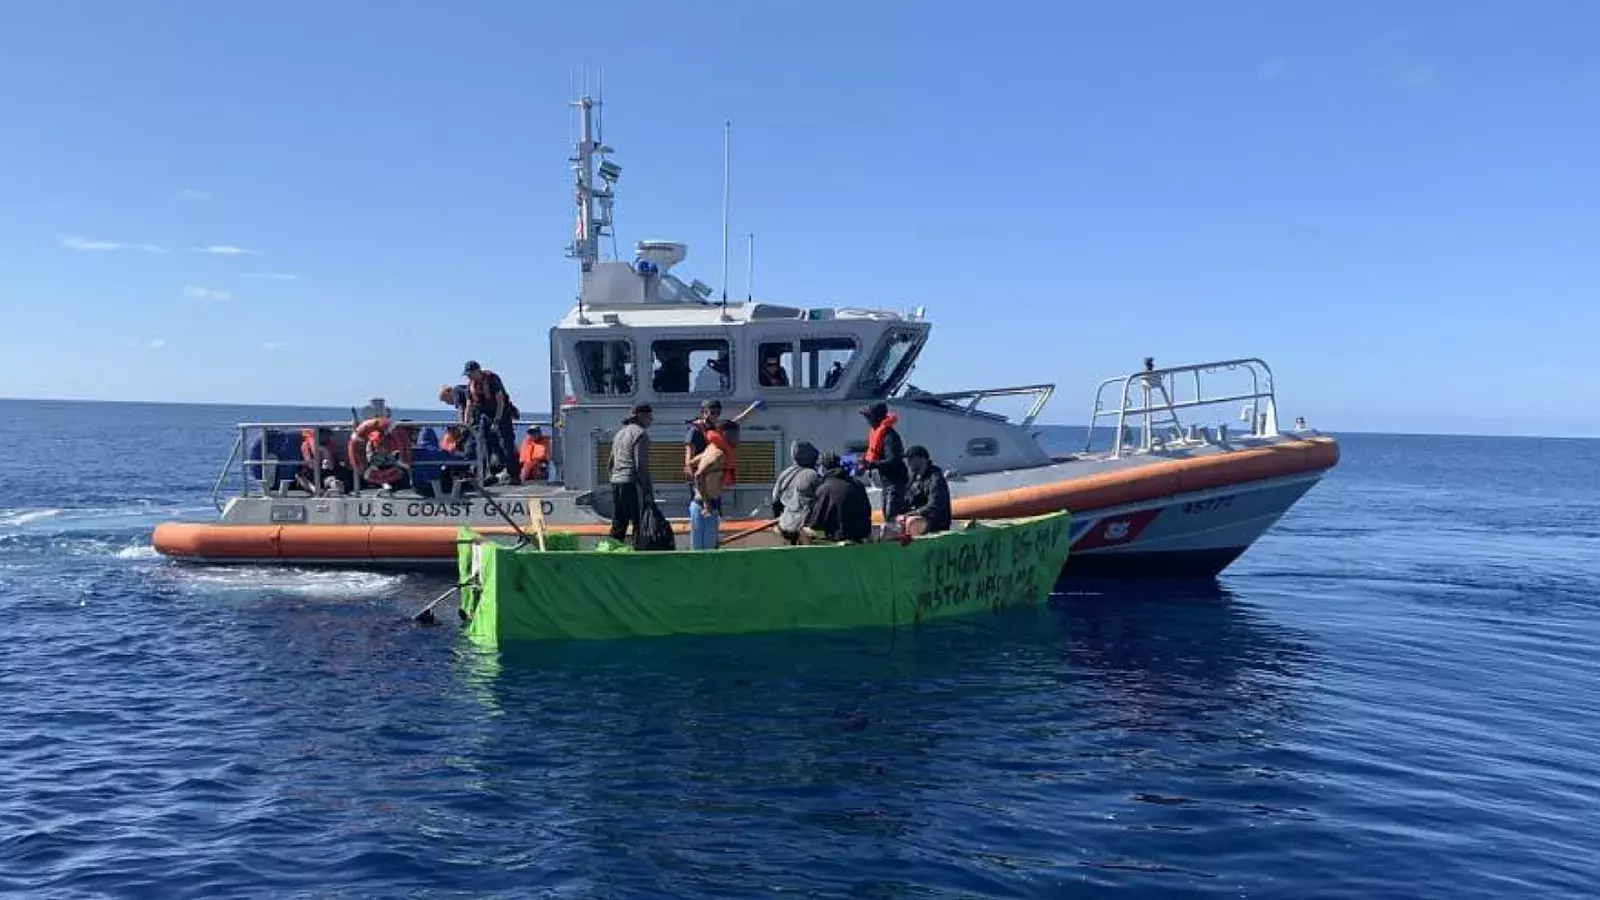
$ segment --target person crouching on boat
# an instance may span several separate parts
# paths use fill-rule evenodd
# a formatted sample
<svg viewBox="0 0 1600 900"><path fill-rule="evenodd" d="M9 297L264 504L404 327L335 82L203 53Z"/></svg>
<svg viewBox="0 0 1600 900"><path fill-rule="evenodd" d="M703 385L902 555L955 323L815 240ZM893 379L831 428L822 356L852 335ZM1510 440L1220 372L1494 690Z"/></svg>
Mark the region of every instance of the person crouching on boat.
<svg viewBox="0 0 1600 900"><path fill-rule="evenodd" d="M503 472L502 477L505 482L514 485L520 483L515 447L514 424L518 411L512 402L501 378L495 373L482 367L475 361L467 361L462 372L468 379L469 402L468 416L479 440Z"/></svg>
<svg viewBox="0 0 1600 900"><path fill-rule="evenodd" d="M807 441L796 441L791 446L790 455L793 463L779 475L772 491L771 499L773 516L778 520L776 527L787 543L793 545L798 543L816 497L817 488L822 478L816 469L819 455L817 448Z"/></svg>
<svg viewBox="0 0 1600 900"><path fill-rule="evenodd" d="M902 534L913 536L946 531L950 529L952 516L949 488L942 469L931 462L929 451L921 445L914 445L905 451L905 462L909 472L908 499L908 512L899 519Z"/></svg>
<svg viewBox="0 0 1600 900"><path fill-rule="evenodd" d="M612 488L612 516L609 535L617 542L624 541L630 526L637 537L640 533L643 510L653 504L653 488L649 468L650 440L648 432L654 418L651 405L642 403L634 406L613 438L610 481Z"/></svg>
<svg viewBox="0 0 1600 900"><path fill-rule="evenodd" d="M549 441L539 426L535 425L528 429L518 449L518 462L522 481L546 480L548 476Z"/></svg>
<svg viewBox="0 0 1600 900"><path fill-rule="evenodd" d="M821 455L818 464L822 479L816 488L816 497L805 524L809 538L831 541L863 542L871 538L871 505L865 487L846 472L837 453L828 452Z"/></svg>
<svg viewBox="0 0 1600 900"><path fill-rule="evenodd" d="M693 494L689 507L691 550L716 550L719 532L722 495L736 484L736 451L739 434L739 422L730 419L705 432L707 448L693 459Z"/></svg>
<svg viewBox="0 0 1600 900"><path fill-rule="evenodd" d="M362 484L378 487L382 492L410 487L410 470L413 459L414 437L409 429L397 425L387 416L368 418L359 424L350 438L348 452L350 465Z"/></svg>
<svg viewBox="0 0 1600 900"><path fill-rule="evenodd" d="M859 409L870 425L867 447L858 470L862 473L875 472L882 495L882 510L884 522L892 521L906 511L909 475L904 459L904 443L894 427L899 418L890 412L886 403L880 401Z"/></svg>

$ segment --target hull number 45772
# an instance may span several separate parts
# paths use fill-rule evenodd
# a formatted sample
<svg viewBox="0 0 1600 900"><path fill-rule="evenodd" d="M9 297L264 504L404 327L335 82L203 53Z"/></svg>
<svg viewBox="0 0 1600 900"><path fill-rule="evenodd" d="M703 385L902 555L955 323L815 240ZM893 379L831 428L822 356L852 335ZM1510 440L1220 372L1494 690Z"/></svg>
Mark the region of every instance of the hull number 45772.
<svg viewBox="0 0 1600 900"><path fill-rule="evenodd" d="M1200 514L1212 512L1228 508L1233 503L1234 495L1224 495L1203 500L1187 502L1183 504L1182 509L1183 514Z"/></svg>

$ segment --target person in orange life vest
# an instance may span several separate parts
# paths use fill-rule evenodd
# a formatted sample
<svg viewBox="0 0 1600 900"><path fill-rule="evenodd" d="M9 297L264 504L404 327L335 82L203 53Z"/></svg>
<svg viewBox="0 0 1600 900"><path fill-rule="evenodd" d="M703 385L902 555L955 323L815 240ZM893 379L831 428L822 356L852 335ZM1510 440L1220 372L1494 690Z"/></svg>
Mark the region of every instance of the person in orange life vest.
<svg viewBox="0 0 1600 900"><path fill-rule="evenodd" d="M351 437L349 444L349 459L352 469L361 482L377 486L384 490L392 490L409 486L414 437L409 429L395 424L388 417L374 417L360 423Z"/></svg>
<svg viewBox="0 0 1600 900"><path fill-rule="evenodd" d="M903 441L894 427L899 418L890 411L886 403L879 401L859 409L870 425L867 448L858 467L859 473L876 472L882 495L882 512L884 521L891 521L908 510L909 473L904 459L905 453Z"/></svg>
<svg viewBox="0 0 1600 900"><path fill-rule="evenodd" d="M518 458L520 469L520 476L522 481L545 480L548 476L549 442L539 426L535 425L530 427L520 445Z"/></svg>
<svg viewBox="0 0 1600 900"><path fill-rule="evenodd" d="M733 419L721 423L704 433L707 444L706 448L692 460L693 476L693 497L689 506L691 550L714 550L717 546L722 494L736 485L736 448L738 443L739 423Z"/></svg>
<svg viewBox="0 0 1600 900"><path fill-rule="evenodd" d="M350 470L338 453L331 429L302 429L301 454L304 465L296 476L297 486L314 494L319 486L331 493L341 493L352 483ZM321 430L320 445L315 439L315 433Z"/></svg>
<svg viewBox="0 0 1600 900"><path fill-rule="evenodd" d="M475 361L467 361L462 372L469 379L468 388L469 400L467 414L478 439L483 442L489 454L504 471L504 479L511 484L521 483L517 466L514 435L514 420L519 415L500 377L495 373L482 367Z"/></svg>

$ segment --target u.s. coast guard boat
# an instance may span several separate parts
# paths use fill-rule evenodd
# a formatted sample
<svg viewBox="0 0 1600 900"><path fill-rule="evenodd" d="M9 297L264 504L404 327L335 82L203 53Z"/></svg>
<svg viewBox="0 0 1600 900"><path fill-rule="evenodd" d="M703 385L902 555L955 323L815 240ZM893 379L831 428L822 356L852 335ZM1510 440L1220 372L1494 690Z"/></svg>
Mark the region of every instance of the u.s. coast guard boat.
<svg viewBox="0 0 1600 900"><path fill-rule="evenodd" d="M1300 428L1282 434L1271 370L1261 359L1237 359L1158 368L1152 364L1100 383L1081 450L1061 454L1042 447L1033 426L1056 388L1051 383L930 394L907 382L932 328L921 312L710 301L712 290L673 271L687 253L680 242L642 241L633 262L601 260L601 238L609 235L617 168L594 130L596 100L578 100L581 133L572 162L576 177L577 232L569 251L582 268L577 304L549 331L551 430L549 479L534 483L461 489L490 482L483 460L457 457L439 448L437 438L454 421L406 421L408 488L347 487L304 476L301 446L346 447L354 422L243 422L216 486L217 522L163 522L152 535L155 549L172 559L201 563L419 567L455 565L457 525L505 535L538 510L547 526L598 540L610 520L609 459L612 435L632 404L648 401L655 409L651 469L663 510L684 510L688 491L683 474L682 426L707 398L718 398L729 412L759 398L765 408L745 423L738 453L738 482L724 508L757 512L723 521L727 532L744 530L764 514L769 492L795 438L849 453L865 449L861 405L887 401L907 442L924 444L946 470L958 519L1008 518L1071 509L1073 534L1065 575L1212 576L1253 543L1339 459L1338 443ZM1014 419L993 410L997 402L1027 407ZM1221 411L1229 422L1202 419Z"/></svg>

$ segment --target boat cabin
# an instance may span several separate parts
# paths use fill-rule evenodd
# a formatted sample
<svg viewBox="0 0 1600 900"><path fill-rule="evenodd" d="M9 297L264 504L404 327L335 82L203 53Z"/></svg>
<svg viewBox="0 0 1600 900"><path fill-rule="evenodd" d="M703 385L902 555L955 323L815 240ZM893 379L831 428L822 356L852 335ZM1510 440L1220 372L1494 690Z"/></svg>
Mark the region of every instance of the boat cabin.
<svg viewBox="0 0 1600 900"><path fill-rule="evenodd" d="M790 442L806 439L819 448L847 454L864 450L867 426L859 408L874 401L889 401L907 444L924 443L939 463L968 472L1038 463L1047 458L1026 431L998 416L922 393L898 399L932 328L919 312L790 306L763 302L716 304L699 281L683 282L671 270L688 252L682 243L641 241L635 262L596 262L585 275L579 303L551 330L552 408L559 411L558 443L552 450L568 489L590 490L608 483L611 438L634 403L648 403L655 409L651 469L659 497L687 496L683 448L688 425L704 400L717 399L729 418L759 398L766 406L743 423L739 453L739 488L732 508L741 514L762 505L778 473L789 464ZM938 419L961 416L959 429Z"/></svg>

